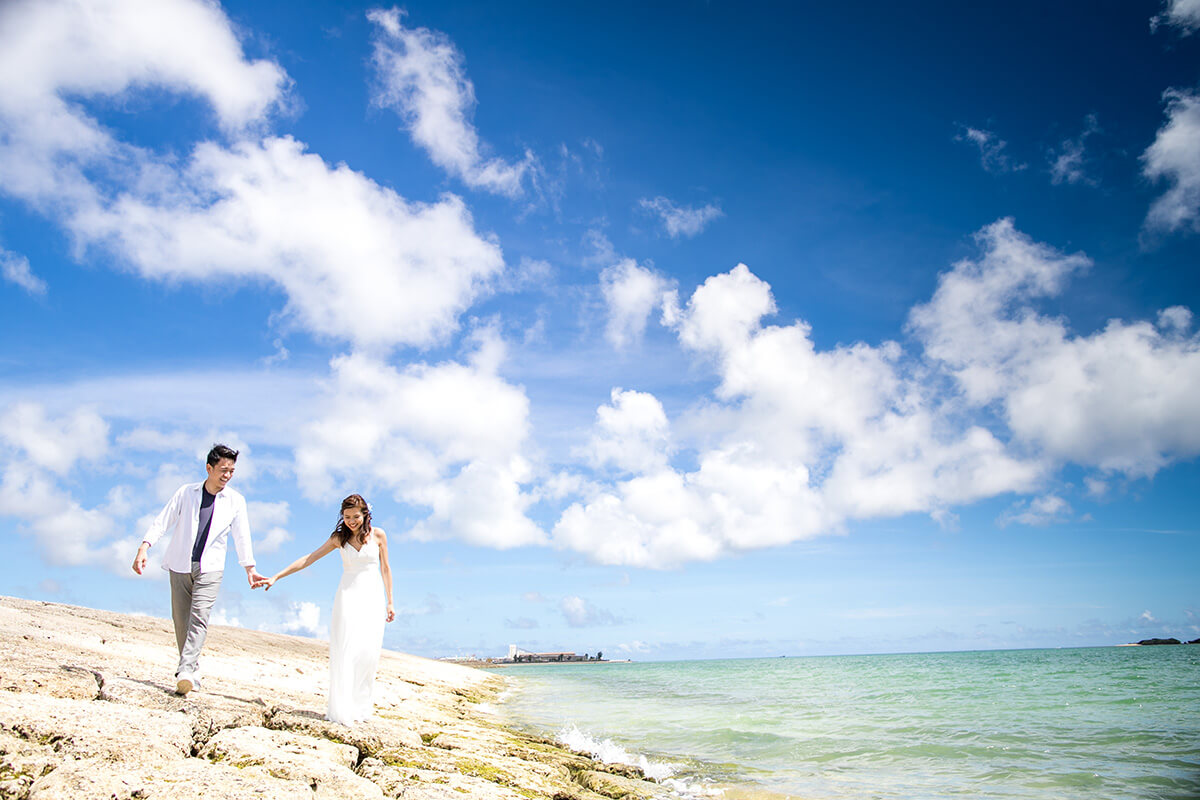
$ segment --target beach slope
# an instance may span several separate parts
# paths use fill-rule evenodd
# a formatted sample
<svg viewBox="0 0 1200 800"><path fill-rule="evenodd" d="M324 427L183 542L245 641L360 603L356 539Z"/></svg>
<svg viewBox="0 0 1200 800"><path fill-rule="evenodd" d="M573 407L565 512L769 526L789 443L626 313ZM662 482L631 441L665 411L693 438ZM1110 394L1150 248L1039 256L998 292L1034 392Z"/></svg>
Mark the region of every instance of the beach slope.
<svg viewBox="0 0 1200 800"><path fill-rule="evenodd" d="M544 740L505 728L490 713L488 704L504 686L500 678L478 670L384 651L376 684L376 719L352 729L324 720L327 647L322 641L213 625L203 654L203 689L184 698L174 694L175 637L169 621L0 596L0 798L20 800L59 798L110 800L208 798L270 800L289 798L456 800L463 798L586 800L666 797L666 791L631 767L603 764Z"/></svg>

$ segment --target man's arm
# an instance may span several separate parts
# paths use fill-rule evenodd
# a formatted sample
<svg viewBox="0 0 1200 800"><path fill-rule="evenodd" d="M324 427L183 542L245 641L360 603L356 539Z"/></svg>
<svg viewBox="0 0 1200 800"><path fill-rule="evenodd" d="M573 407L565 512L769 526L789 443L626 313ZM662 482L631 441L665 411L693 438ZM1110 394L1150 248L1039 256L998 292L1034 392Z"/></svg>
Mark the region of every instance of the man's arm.
<svg viewBox="0 0 1200 800"><path fill-rule="evenodd" d="M177 522L180 510L185 487L180 487L156 517L145 534L136 554L132 566L134 572L139 575L143 574L147 563L147 556L149 548L171 527Z"/></svg>
<svg viewBox="0 0 1200 800"><path fill-rule="evenodd" d="M246 504L244 498L237 494L235 511L231 525L231 533L238 556L239 564L244 567L249 585L253 589L265 584L268 579L256 571Z"/></svg>

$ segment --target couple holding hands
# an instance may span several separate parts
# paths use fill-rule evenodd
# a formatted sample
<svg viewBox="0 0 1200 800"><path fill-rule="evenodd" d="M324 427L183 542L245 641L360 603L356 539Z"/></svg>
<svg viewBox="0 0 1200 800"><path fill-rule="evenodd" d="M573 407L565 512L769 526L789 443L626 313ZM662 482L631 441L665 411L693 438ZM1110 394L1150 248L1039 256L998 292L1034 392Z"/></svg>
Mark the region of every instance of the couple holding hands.
<svg viewBox="0 0 1200 800"><path fill-rule="evenodd" d="M372 691L386 622L394 620L391 573L384 530L372 526L370 506L358 493L342 500L340 518L330 537L320 546L270 578L259 574L255 568L244 496L227 486L235 471L238 452L218 443L210 451L206 460L207 479L180 487L147 530L133 563L133 570L141 576L146 568L148 551L164 534L171 534L162 563L170 577L173 619L179 653L176 690L182 696L199 687L199 657L207 632L208 619L223 576L227 539L232 536L240 565L244 568L251 588L271 588L277 581L307 567L335 550L340 551L344 569L335 597L330 628L330 678L326 719L349 725L368 719L373 713Z"/></svg>

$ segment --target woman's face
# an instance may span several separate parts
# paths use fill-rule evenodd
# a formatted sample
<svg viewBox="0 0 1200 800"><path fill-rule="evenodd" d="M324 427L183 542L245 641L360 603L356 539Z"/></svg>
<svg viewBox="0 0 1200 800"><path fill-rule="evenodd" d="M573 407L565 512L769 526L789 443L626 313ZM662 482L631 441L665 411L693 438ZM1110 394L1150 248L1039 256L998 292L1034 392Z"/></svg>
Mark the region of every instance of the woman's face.
<svg viewBox="0 0 1200 800"><path fill-rule="evenodd" d="M361 509L356 507L343 509L342 515L344 524L348 530L357 533L362 526L364 519L364 515Z"/></svg>

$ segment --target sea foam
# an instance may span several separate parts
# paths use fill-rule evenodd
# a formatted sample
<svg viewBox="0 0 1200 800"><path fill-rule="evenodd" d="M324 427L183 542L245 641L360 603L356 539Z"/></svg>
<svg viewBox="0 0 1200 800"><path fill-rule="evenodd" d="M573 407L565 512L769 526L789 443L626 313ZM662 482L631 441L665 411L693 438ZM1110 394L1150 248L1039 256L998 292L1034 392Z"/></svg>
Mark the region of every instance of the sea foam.
<svg viewBox="0 0 1200 800"><path fill-rule="evenodd" d="M640 769L645 776L659 782L680 797L686 799L719 797L724 794L720 790L704 786L695 782L673 777L678 769L670 763L653 761L640 754L634 754L608 738L600 739L582 731L575 725L570 725L560 730L557 736L559 743L572 750L585 753L604 763L632 766Z"/></svg>

